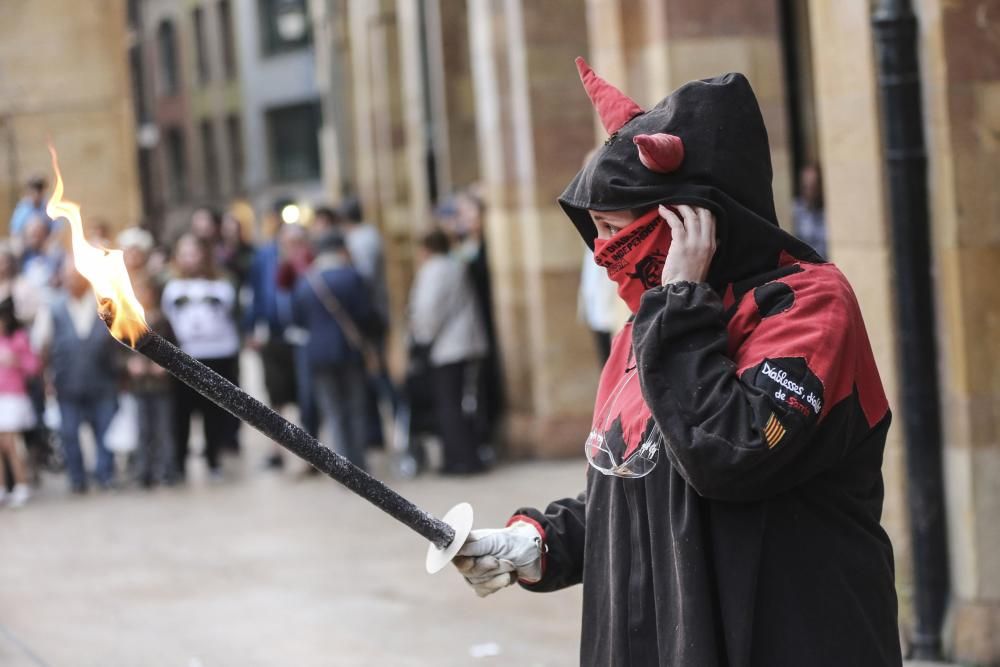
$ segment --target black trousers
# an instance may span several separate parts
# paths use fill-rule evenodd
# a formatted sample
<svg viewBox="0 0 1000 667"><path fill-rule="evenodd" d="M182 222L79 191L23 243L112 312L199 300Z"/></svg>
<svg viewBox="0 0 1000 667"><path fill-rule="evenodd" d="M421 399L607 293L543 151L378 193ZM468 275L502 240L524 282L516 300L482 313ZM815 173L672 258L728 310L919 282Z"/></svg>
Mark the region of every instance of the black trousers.
<svg viewBox="0 0 1000 667"><path fill-rule="evenodd" d="M222 449L237 449L237 433L239 426L239 420L181 382L175 381L174 386L176 453L176 470L181 477L185 475L189 446L191 417L196 412L201 414L203 421L205 448L204 455L210 469L217 470L220 465L219 455ZM238 356L224 358L199 360L207 366L235 384L238 384Z"/></svg>
<svg viewBox="0 0 1000 667"><path fill-rule="evenodd" d="M460 474L478 472L484 468L478 454L479 443L475 421L475 409L469 410L463 409L463 400L469 390L475 392L476 387L467 387L468 371L473 363L464 361L440 366L435 366L430 369L430 377L434 398L434 409L438 424L438 431L442 440L444 460L442 472Z"/></svg>

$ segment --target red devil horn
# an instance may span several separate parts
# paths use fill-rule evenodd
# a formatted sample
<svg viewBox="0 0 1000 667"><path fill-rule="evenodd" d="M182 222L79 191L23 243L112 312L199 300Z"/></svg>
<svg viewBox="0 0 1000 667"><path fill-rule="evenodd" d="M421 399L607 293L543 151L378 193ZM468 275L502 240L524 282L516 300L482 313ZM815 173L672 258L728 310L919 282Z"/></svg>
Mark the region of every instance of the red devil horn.
<svg viewBox="0 0 1000 667"><path fill-rule="evenodd" d="M678 136L664 133L659 133L651 135L637 135L632 139L638 149L640 161L646 168L658 173L669 173L679 168L684 158L684 149L682 140Z"/></svg>
<svg viewBox="0 0 1000 667"><path fill-rule="evenodd" d="M599 115L601 121L609 135L614 134L631 119L644 112L642 108L618 89L607 82L596 74L589 66L582 57L578 57L575 62L585 89Z"/></svg>

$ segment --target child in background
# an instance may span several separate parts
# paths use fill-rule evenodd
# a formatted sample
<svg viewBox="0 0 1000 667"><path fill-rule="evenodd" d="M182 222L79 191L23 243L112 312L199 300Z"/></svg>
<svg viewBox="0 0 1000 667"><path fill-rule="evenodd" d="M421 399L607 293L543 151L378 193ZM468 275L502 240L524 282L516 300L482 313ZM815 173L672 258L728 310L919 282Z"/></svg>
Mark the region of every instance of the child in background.
<svg viewBox="0 0 1000 667"><path fill-rule="evenodd" d="M28 336L15 316L13 300L9 298L0 302L0 480L5 478L4 461L10 464L15 485L8 500L11 507L20 507L27 501L30 495L26 465L18 445L18 434L33 427L36 420L34 410L26 389L26 379L39 371L40 366L39 359L31 349ZM0 504L6 499L6 489L0 483Z"/></svg>
<svg viewBox="0 0 1000 667"><path fill-rule="evenodd" d="M139 430L136 457L136 480L147 490L157 484L174 484L176 480L173 388L171 379L163 368L137 352L127 350L126 370L128 375L130 387L137 403ZM150 329L171 343L176 343L172 328L160 309L160 293L151 277L135 283L135 293L145 312L145 319Z"/></svg>

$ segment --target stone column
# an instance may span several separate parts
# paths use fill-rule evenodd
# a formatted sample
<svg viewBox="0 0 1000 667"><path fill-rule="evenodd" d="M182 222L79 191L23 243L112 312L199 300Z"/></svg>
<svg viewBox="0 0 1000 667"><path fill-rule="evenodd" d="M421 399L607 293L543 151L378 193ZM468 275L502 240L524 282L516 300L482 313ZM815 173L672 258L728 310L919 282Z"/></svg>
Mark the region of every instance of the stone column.
<svg viewBox="0 0 1000 667"><path fill-rule="evenodd" d="M888 221L885 205L885 188L872 31L868 3L830 3L823 0L812 0L809 5L820 153L822 158L828 241L831 257L850 280L859 300L878 365L893 410L898 411L896 337L892 303L891 262ZM894 546L902 625L911 614L911 560L901 427L895 425L889 432L883 468L886 486L883 522Z"/></svg>
<svg viewBox="0 0 1000 667"><path fill-rule="evenodd" d="M470 0L468 5L473 74L480 150L480 169L490 205L486 227L495 279L498 317L510 407L510 442L514 450L543 456L580 454L589 426L598 369L589 335L576 316L576 299L583 246L572 225L557 206L555 199L579 168L583 156L593 143L590 105L578 81L572 59L586 52L586 22L573 0L551 0L543 3L518 0Z"/></svg>
<svg viewBox="0 0 1000 667"><path fill-rule="evenodd" d="M1000 458L1000 203L997 181L1000 164L1000 3L965 0L923 0L916 2L923 40L922 57L937 275L945 465L953 591L950 640L955 661L976 664L1000 664Z"/></svg>
<svg viewBox="0 0 1000 667"><path fill-rule="evenodd" d="M667 94L685 82L733 71L743 72L751 82L759 100L769 135L774 173L773 185L777 212L782 225L790 228L793 178L789 145L777 0L746 0L742 2L710 3L699 0L586 0L590 32L590 51L595 69L646 108L657 103ZM598 135L603 141L603 129L597 124Z"/></svg>

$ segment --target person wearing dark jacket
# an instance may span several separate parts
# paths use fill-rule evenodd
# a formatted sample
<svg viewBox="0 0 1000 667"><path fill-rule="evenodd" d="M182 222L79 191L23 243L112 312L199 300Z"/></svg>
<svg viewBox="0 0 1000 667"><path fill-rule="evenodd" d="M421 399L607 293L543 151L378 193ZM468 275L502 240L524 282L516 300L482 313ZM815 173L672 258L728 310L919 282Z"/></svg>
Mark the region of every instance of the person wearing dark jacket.
<svg viewBox="0 0 1000 667"><path fill-rule="evenodd" d="M351 264L344 238L338 231L327 233L316 241L317 257L307 271L299 278L294 290L292 304L294 322L308 333L305 349L311 371L315 397L321 418L329 429L334 450L359 467L365 468L366 387L367 381L362 347L370 343L364 334L374 314L370 294L363 278Z"/></svg>
<svg viewBox="0 0 1000 667"><path fill-rule="evenodd" d="M892 548L879 522L883 502L882 455L891 416L856 298L842 272L776 225L766 131L754 93L742 74L730 74L686 84L646 112L578 60L579 73L611 137L562 194L559 201L635 315L615 339L599 385L592 430L584 448L590 464L584 493L551 503L544 511L522 507L503 529L473 531L455 565L481 596L519 581L524 589L545 592L583 583L582 664L723 667L901 666Z"/></svg>

